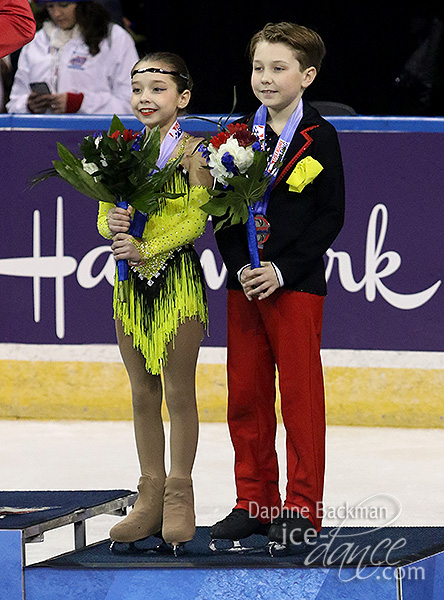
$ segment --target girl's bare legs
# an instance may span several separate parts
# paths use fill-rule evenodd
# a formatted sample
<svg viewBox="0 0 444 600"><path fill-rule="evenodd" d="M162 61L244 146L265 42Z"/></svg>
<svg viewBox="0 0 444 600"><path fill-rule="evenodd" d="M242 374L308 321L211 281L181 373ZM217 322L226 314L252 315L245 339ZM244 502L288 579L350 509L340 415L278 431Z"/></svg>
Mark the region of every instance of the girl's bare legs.
<svg viewBox="0 0 444 600"><path fill-rule="evenodd" d="M133 347L132 336L125 335L120 321L116 319L116 331L121 355L129 376L131 386L136 444L139 459L141 474L138 487L139 491L139 496L134 508L126 518L111 529L110 536L114 541L123 542L130 542L158 533L161 529L165 475L164 455L165 449L165 443L163 423L161 415L162 389L160 376L156 376L147 372L143 355Z"/></svg>
<svg viewBox="0 0 444 600"><path fill-rule="evenodd" d="M193 491L191 477L196 452L198 437L198 416L195 389L195 375L198 353L203 335L203 325L196 319L190 319L180 325L176 336L168 347L168 359L164 369L165 396L170 418L170 437L171 469L165 484L164 507L162 535L166 542L177 545L193 538L195 530L195 521Z"/></svg>

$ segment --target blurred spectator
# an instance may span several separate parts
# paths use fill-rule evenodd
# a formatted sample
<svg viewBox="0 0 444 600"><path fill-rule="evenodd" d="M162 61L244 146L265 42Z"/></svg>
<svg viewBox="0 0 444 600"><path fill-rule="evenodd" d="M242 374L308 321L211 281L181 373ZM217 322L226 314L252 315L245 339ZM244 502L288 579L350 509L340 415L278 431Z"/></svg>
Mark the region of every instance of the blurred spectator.
<svg viewBox="0 0 444 600"><path fill-rule="evenodd" d="M112 23L105 8L97 2L86 0L71 2L39 0L43 7L43 12L35 17L44 19L42 28L37 32L34 40L21 51L9 101L6 107L9 113L29 113L131 114L130 99L131 95L130 72L138 57L133 39L121 26Z"/></svg>
<svg viewBox="0 0 444 600"><path fill-rule="evenodd" d="M395 79L395 110L404 114L423 115L431 116L444 114L444 80L442 68L444 56L444 8L431 14L418 16L411 20L408 40L412 40L413 45L409 55L399 74Z"/></svg>
<svg viewBox="0 0 444 600"><path fill-rule="evenodd" d="M5 103L9 94L11 74L11 64L10 55L0 58L0 112L3 113L5 112Z"/></svg>
<svg viewBox="0 0 444 600"><path fill-rule="evenodd" d="M122 3L118 0L96 0L103 6L104 6L108 13L111 21L120 25L124 26Z"/></svg>
<svg viewBox="0 0 444 600"><path fill-rule="evenodd" d="M4 57L31 41L34 37L36 29L36 23L28 0L0 0L0 30L1 34L0 43L0 58Z"/></svg>

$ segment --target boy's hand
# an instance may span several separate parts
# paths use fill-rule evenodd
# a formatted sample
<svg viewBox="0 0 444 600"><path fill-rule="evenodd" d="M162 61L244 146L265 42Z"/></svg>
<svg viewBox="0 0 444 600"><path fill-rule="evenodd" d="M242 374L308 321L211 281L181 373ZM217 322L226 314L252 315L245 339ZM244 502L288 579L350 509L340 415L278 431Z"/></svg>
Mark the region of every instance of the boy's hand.
<svg viewBox="0 0 444 600"><path fill-rule="evenodd" d="M127 210L120 207L111 208L109 211L107 216L109 229L113 235L119 233L125 233L128 231L130 224L130 215L132 211L132 207L130 205Z"/></svg>
<svg viewBox="0 0 444 600"><path fill-rule="evenodd" d="M262 300L270 296L274 291L280 287L276 273L271 262L267 261L268 262L261 262L261 267L252 270L250 267L246 267L241 274L240 279L243 290L248 300L255 298Z"/></svg>

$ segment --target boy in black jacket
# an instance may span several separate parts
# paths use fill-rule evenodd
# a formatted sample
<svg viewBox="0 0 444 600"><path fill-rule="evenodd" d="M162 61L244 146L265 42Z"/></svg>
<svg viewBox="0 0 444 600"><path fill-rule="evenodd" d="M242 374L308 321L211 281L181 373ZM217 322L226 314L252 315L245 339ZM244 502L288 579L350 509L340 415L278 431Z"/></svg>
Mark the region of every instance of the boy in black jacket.
<svg viewBox="0 0 444 600"><path fill-rule="evenodd" d="M321 529L325 454L325 414L323 379L320 351L323 303L326 289L323 255L341 230L344 214L344 185L342 161L336 131L308 102L302 102L303 92L314 80L325 54L324 44L318 33L298 25L284 22L267 25L253 37L250 43L253 91L262 104L256 113L246 121L269 154L269 171L273 178L263 201L255 205L256 220L260 227L261 268L251 269L245 228L242 224L223 228L216 235L218 245L228 271L228 422L235 454L236 505L230 515L210 528L211 537L236 540L254 533L268 533L270 541L286 545L301 542L309 531L314 535ZM281 502L276 450L275 367L279 372L282 414L287 437L287 484L285 501Z"/></svg>

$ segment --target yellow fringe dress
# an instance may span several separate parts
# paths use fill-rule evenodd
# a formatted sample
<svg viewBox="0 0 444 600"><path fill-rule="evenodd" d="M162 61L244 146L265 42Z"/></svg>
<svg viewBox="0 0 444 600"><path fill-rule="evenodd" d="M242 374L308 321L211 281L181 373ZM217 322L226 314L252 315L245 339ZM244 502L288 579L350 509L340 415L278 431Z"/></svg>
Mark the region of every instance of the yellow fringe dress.
<svg viewBox="0 0 444 600"><path fill-rule="evenodd" d="M190 318L197 318L207 327L208 315L203 271L193 243L205 230L207 215L199 208L210 199L206 187L189 185L187 174L178 168L164 190L181 196L175 199L160 199L160 210L147 220L142 239L132 240L143 260L139 266L129 266L129 297L127 302L121 302L118 296L117 273L114 289L114 317L121 321L126 335L132 335L134 345L145 357L147 371L155 375L159 375L167 359L167 344L174 340L179 324ZM97 225L99 233L108 240L112 238L107 219L108 211L116 205L100 201Z"/></svg>

